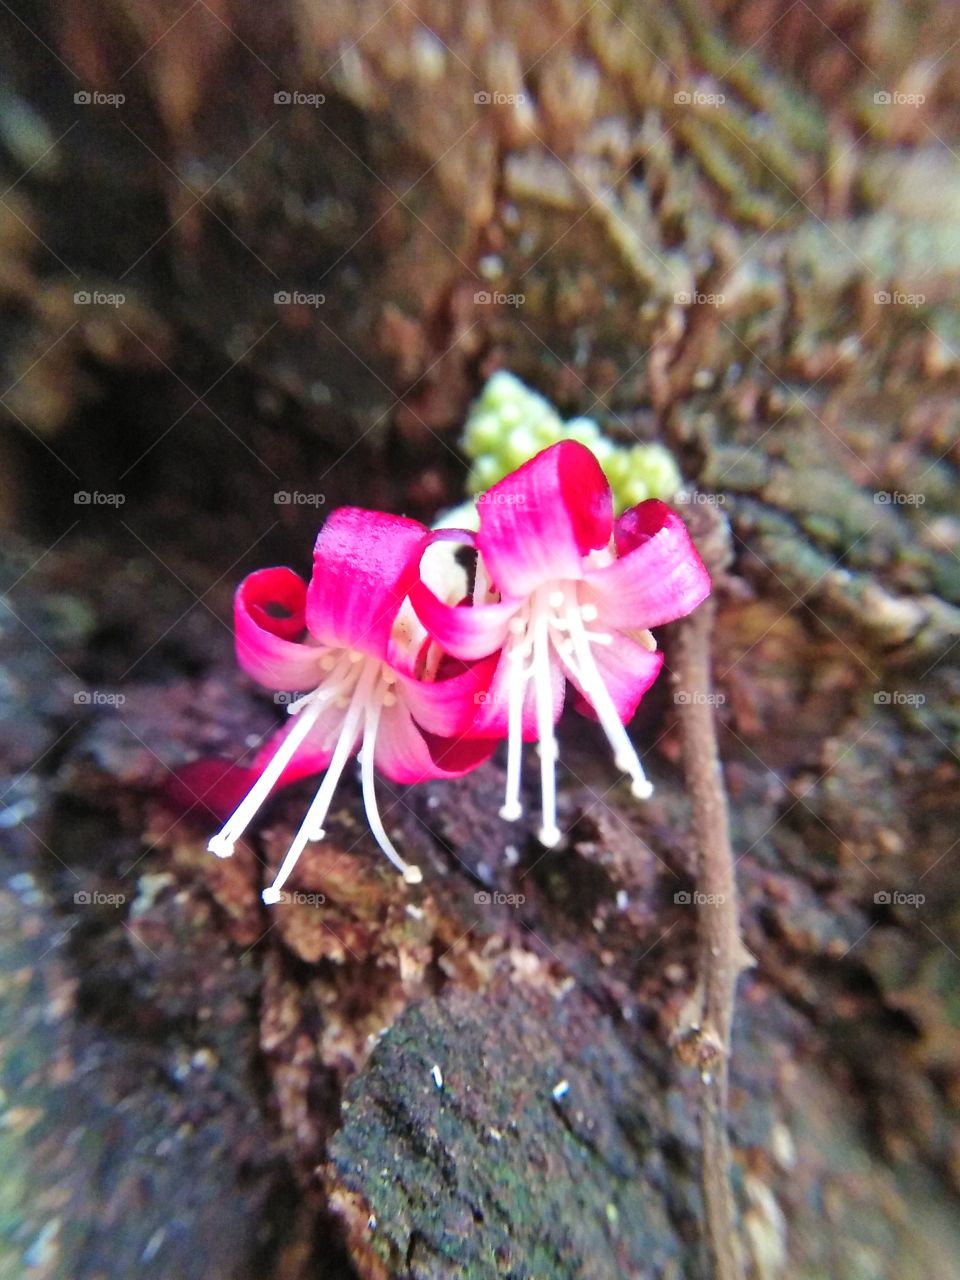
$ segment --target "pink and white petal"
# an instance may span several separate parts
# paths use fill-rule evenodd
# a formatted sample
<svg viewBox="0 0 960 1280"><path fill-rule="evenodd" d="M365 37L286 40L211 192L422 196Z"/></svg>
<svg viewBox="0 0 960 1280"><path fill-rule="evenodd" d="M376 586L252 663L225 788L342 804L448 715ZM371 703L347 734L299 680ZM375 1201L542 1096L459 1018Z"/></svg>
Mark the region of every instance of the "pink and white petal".
<svg viewBox="0 0 960 1280"><path fill-rule="evenodd" d="M591 650L600 676L624 725L632 718L641 699L657 678L663 663L663 654L659 651L653 652L622 635L614 635L610 645L591 645ZM573 675L568 673L568 678L591 709L593 705L590 693ZM577 710L584 710L577 698Z"/></svg>
<svg viewBox="0 0 960 1280"><path fill-rule="evenodd" d="M410 603L424 627L449 655L467 661L479 659L495 652L502 647L510 620L520 607L521 601L507 599L494 604L475 606L469 604L447 605L421 580L417 580L410 588Z"/></svg>
<svg viewBox="0 0 960 1280"><path fill-rule="evenodd" d="M402 784L411 784L431 779L461 777L488 759L495 747L495 741L435 736L420 729L402 700L383 710L378 727L374 751L376 768L391 781Z"/></svg>
<svg viewBox="0 0 960 1280"><path fill-rule="evenodd" d="M584 556L609 542L614 522L611 489L593 453L575 441L562 441L547 448L477 498L480 526L475 540L497 589L505 596L525 597L547 581L582 578Z"/></svg>
<svg viewBox="0 0 960 1280"><path fill-rule="evenodd" d="M431 734L447 737L459 735L471 727L479 707L484 701L497 665L497 655L492 655L473 664L459 673L432 681L419 680L397 673L397 692L419 725Z"/></svg>
<svg viewBox="0 0 960 1280"><path fill-rule="evenodd" d="M489 688L477 711L477 715L470 731L472 736L498 739L507 738L509 731L509 696L512 661L504 652L500 657ZM534 679L529 679L525 684L522 708L522 735L524 742L538 741L535 686ZM553 724L558 721L563 710L566 678L558 661L551 661L549 668Z"/></svg>
<svg viewBox="0 0 960 1280"><path fill-rule="evenodd" d="M614 534L620 557L611 565L590 572L580 591L580 603L594 603L598 609L602 625L610 630L633 631L654 627L687 615L709 595L712 586L709 574L680 517L662 502L649 500L628 511L617 522Z"/></svg>
<svg viewBox="0 0 960 1280"><path fill-rule="evenodd" d="M304 634L307 586L299 576L288 568L270 568L257 571L245 577L236 591L234 605L236 655L240 667L257 682L272 690L302 690L315 687L321 680L320 662L325 651L312 642L295 639Z"/></svg>
<svg viewBox="0 0 960 1280"><path fill-rule="evenodd" d="M306 597L306 624L311 634L324 645L353 648L376 657L388 657L391 627L413 581L417 580L419 560L430 532L419 522L403 517L346 506L333 512L325 522L315 543L313 572Z"/></svg>

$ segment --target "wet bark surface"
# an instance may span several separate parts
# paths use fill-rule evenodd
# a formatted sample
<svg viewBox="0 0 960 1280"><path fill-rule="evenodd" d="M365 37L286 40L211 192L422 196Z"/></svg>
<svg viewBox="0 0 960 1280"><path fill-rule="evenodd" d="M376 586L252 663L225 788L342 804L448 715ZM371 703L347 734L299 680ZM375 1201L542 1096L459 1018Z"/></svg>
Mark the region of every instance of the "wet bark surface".
<svg viewBox="0 0 960 1280"><path fill-rule="evenodd" d="M428 518L464 493L458 427L489 371L508 366L572 414L595 415L614 440L662 439L730 523L734 560L719 590L712 665L746 946L757 962L739 981L730 1086L733 1186L750 1274L863 1278L958 1274L958 727L957 311L957 13L947 4L893 12L883 4L578 6L289 5L269 11L238 1L178 9L138 3L6 11L10 40L0 228L2 555L0 734L3 950L0 1274L78 1280L124 1275L201 1277L704 1276L697 1074L669 1046L697 980L696 855L681 753L676 682L666 673L632 725L656 792L641 806L618 780L597 727L574 716L561 722L560 849L498 819L502 760L455 784L382 789L387 825L425 879L401 886L364 829L357 785L346 776L326 839L303 855L292 901L267 911L258 899L302 817L309 785L283 792L229 863L204 852L214 818L171 783L189 761L243 758L278 721L278 707L234 669L231 592L244 571L280 562L304 571L322 512L347 501Z"/></svg>

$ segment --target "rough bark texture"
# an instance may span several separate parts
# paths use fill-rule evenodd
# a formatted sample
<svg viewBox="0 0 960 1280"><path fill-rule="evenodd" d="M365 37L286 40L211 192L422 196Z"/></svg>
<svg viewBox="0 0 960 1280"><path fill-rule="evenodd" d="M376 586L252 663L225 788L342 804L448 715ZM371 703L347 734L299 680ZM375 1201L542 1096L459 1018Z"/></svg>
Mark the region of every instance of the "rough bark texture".
<svg viewBox="0 0 960 1280"><path fill-rule="evenodd" d="M666 677L633 724L657 791L641 806L617 782L596 726L573 718L561 727L563 847L548 853L496 816L502 777L495 762L459 784L400 791L384 808L426 881L406 891L374 850L349 781L326 842L310 847L295 880L305 900L266 912L258 893L302 812L305 792L285 794L229 864L203 852L212 819L182 815L165 784L195 756L237 757L276 721L276 708L233 670L230 595L242 572L270 562L305 567L321 510L346 501L428 517L463 494L458 425L489 370L504 365L617 438L663 439L731 522L734 557L712 640L717 715L746 945L758 964L740 980L730 1077L733 1190L748 1269L757 1278L957 1276L960 921L957 843L960 527L955 510L960 332L958 9L950 3L827 2L448 4L133 0L30 7L3 6L8 35L0 211L2 622L2 950L0 1275L86 1280L96 1277L705 1277L697 1076L669 1047L698 979L696 857L674 694ZM76 93L124 94L123 103L76 102ZM322 93L322 106L274 98Z"/></svg>

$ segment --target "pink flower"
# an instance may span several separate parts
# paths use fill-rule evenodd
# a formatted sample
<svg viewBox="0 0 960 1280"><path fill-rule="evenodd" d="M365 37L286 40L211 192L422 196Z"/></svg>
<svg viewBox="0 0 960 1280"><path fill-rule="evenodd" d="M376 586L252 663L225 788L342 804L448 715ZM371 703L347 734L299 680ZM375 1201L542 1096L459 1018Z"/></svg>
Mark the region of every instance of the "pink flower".
<svg viewBox="0 0 960 1280"><path fill-rule="evenodd" d="M494 667L493 659L445 673L448 663L415 616L406 597L413 582L420 579L420 561L431 538L428 529L411 519L343 507L330 515L317 538L310 586L288 568L263 569L246 577L234 597L237 661L250 676L269 689L307 691L287 708L294 721L275 736L254 762L257 780L208 848L226 858L274 787L323 770L327 771L264 901L275 904L307 841L322 839L327 811L346 762L359 749L363 798L370 828L382 850L410 884L421 880L420 870L404 861L385 832L374 792L374 766L398 784L461 776L490 756L494 743L464 738ZM434 584L451 600L462 598L465 578L449 558L452 573L433 571Z"/></svg>
<svg viewBox="0 0 960 1280"><path fill-rule="evenodd" d="M567 679L598 719L613 749L616 765L631 777L634 795L646 798L652 789L624 727L661 668L662 657L648 628L688 615L711 591L710 578L680 518L659 500L644 501L614 522L611 490L592 452L576 442L563 441L541 452L479 498L479 532L440 530L433 536L473 544L479 554L473 607L441 601L424 580L411 586L411 602L427 630L447 652L467 661L501 651L491 687L472 729L475 735L508 738L506 799L501 814L509 820L520 816L521 742L539 740L542 802L541 842L552 847L561 837L556 821L555 762L558 754L554 727L562 709Z"/></svg>

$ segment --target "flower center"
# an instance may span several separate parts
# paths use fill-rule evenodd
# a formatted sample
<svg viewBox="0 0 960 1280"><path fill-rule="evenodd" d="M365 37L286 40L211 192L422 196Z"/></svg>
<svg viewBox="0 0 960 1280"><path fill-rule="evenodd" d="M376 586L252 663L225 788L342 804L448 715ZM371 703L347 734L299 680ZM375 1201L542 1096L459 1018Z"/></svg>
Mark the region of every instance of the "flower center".
<svg viewBox="0 0 960 1280"><path fill-rule="evenodd" d="M532 681L540 759L542 824L538 837L545 846L554 847L562 835L557 825L555 769L558 751L554 727L552 665L557 660L588 698L613 749L616 766L630 776L633 795L646 799L653 791L634 748L621 721L593 653L593 645L611 645L612 635L590 627L598 620L598 608L590 602L579 603L577 581L550 583L538 588L510 621L505 649L508 664L508 749L506 795L500 816L513 821L521 816L520 782L524 703L528 686Z"/></svg>
<svg viewBox="0 0 960 1280"><path fill-rule="evenodd" d="M373 771L376 735L383 710L396 704L395 676L387 664L353 649L330 650L321 660L320 668L328 673L318 686L289 705L287 712L298 719L224 828L208 843L208 849L223 858L231 855L238 840L320 719L332 722L322 749L332 753L326 772L302 823L283 860L273 885L262 892L265 904L279 903L282 889L307 843L325 837L324 823L338 783L348 760L360 742L361 781L364 804L370 828L379 846L409 884L422 880L420 869L405 862L387 836L376 801Z"/></svg>

